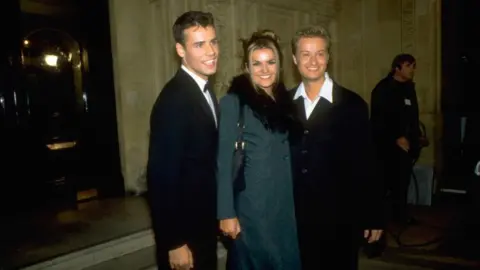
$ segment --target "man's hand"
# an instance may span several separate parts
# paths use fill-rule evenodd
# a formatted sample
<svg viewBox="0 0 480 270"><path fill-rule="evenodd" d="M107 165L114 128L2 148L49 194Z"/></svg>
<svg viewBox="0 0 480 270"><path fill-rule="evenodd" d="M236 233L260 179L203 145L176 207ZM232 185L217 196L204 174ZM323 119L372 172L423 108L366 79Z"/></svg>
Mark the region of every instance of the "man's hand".
<svg viewBox="0 0 480 270"><path fill-rule="evenodd" d="M187 245L183 245L183 246L174 250L170 250L169 253L169 260L171 269L180 270L187 270L193 268L193 257L191 252Z"/></svg>
<svg viewBox="0 0 480 270"><path fill-rule="evenodd" d="M229 219L225 219L220 221L220 228L222 232L226 235L227 235L233 239L237 239L236 238L241 231L240 225L238 219L236 218L233 218Z"/></svg>
<svg viewBox="0 0 480 270"><path fill-rule="evenodd" d="M364 238L367 239L368 239L368 243L372 243L377 241L381 238L383 231L384 230L364 230Z"/></svg>
<svg viewBox="0 0 480 270"><path fill-rule="evenodd" d="M396 141L397 145L403 150L406 152L408 152L410 149L410 145L408 140L403 136L399 138Z"/></svg>

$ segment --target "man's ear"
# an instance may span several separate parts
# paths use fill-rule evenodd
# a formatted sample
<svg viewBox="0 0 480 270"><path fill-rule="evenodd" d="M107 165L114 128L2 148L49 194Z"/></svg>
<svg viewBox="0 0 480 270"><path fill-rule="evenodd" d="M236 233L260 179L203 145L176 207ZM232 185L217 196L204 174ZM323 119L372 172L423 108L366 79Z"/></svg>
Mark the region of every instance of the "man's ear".
<svg viewBox="0 0 480 270"><path fill-rule="evenodd" d="M177 42L175 46L176 50L176 51L180 58L184 58L186 53L185 50L184 46L182 44L178 43Z"/></svg>
<svg viewBox="0 0 480 270"><path fill-rule="evenodd" d="M293 63L296 65L298 65L296 57L293 53L292 55Z"/></svg>

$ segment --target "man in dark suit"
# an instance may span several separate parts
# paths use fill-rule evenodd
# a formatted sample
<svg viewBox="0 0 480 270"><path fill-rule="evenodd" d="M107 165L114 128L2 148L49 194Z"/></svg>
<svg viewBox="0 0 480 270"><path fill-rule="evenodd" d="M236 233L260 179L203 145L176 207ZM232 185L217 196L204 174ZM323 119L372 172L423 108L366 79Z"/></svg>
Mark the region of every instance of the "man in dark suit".
<svg viewBox="0 0 480 270"><path fill-rule="evenodd" d="M384 185L390 193L392 204L392 220L401 224L407 224L410 219L407 209L407 195L413 167L413 163L419 156L422 144L419 120L419 109L415 87L413 80L416 67L416 60L411 54L399 54L392 60L391 72L376 85L371 94L371 126L377 155L381 161L381 169Z"/></svg>
<svg viewBox="0 0 480 270"><path fill-rule="evenodd" d="M215 176L216 166L218 103L208 83L208 77L216 72L217 57L219 52L213 16L209 13L191 11L179 16L173 27L173 33L176 43L176 51L181 59L181 67L176 74L164 87L154 105L151 115L151 122L149 156L147 172L148 194L156 243L158 269L190 269L209 270L216 269L216 253L218 224L216 218L216 185Z"/></svg>
<svg viewBox="0 0 480 270"><path fill-rule="evenodd" d="M330 39L327 31L320 27L310 27L298 31L292 40L293 60L302 78L302 83L291 91L300 124L292 130L292 161L295 185L296 212L299 240L303 269L320 269L327 267L344 270L358 268L358 250L363 236L369 242L377 241L381 235L382 220L381 187L377 178L373 174L373 160L369 128L368 105L358 94L344 88L333 81L326 72L329 58Z"/></svg>

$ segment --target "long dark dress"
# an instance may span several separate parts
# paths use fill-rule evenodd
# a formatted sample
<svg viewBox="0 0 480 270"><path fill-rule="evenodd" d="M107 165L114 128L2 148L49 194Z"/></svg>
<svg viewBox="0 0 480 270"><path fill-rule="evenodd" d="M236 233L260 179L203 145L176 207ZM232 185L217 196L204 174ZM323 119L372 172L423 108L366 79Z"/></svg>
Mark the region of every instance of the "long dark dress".
<svg viewBox="0 0 480 270"><path fill-rule="evenodd" d="M219 128L218 183L218 202L217 213L218 219L238 218L242 231L229 250L228 258L229 262L228 269L263 270L292 270L301 269L298 246L294 208L293 188L287 127L288 117L288 95L283 85L277 87L275 95L277 102L273 102L266 94L257 91L251 87L247 78L242 75L233 80L229 93L221 99L220 106L221 114ZM245 122L244 138L246 153L244 172L246 188L234 197L231 172L234 143L237 137L237 123L239 115L239 102L241 98L246 104L244 112Z"/></svg>

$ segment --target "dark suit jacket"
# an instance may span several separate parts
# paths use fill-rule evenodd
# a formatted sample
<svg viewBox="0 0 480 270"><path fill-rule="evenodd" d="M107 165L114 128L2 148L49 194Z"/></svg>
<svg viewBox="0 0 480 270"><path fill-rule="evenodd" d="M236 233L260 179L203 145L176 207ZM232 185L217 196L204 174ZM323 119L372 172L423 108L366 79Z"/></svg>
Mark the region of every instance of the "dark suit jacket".
<svg viewBox="0 0 480 270"><path fill-rule="evenodd" d="M217 225L216 214L216 180L215 182L217 144L218 134L212 112L205 98L195 81L184 70L180 69L175 76L167 83L156 100L151 114L149 155L147 172L148 194L152 218L153 227L159 252L171 250L187 244L191 247L206 241L216 240ZM218 103L213 95L215 106L218 120Z"/></svg>
<svg viewBox="0 0 480 270"><path fill-rule="evenodd" d="M303 97L294 100L300 124L292 132L292 155L296 200L296 214L299 225L299 231L306 228L301 226L308 224L317 230L338 228L339 225L357 229L366 228L381 228L382 222L382 189L379 177L375 176L373 152L370 133L368 107L365 101L357 94L334 83L333 94L333 104L321 97L308 120L306 120ZM297 89L293 89L291 93L294 95Z"/></svg>

